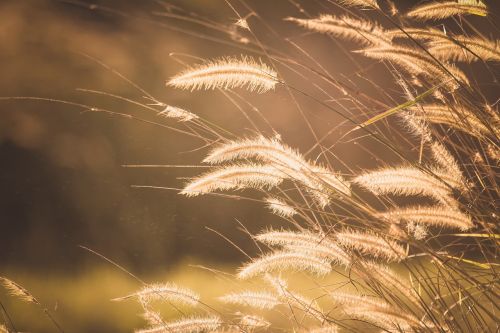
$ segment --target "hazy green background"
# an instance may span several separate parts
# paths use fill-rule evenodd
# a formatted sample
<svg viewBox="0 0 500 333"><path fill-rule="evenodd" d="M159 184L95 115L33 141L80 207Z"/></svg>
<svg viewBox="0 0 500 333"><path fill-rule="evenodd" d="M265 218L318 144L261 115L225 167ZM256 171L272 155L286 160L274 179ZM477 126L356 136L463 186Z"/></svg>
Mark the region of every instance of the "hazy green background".
<svg viewBox="0 0 500 333"><path fill-rule="evenodd" d="M257 250L244 233L237 230L239 220L252 232L269 225L282 223L256 204L209 197L186 199L171 191L133 189L129 185L151 185L179 187L199 170L187 169L123 169L122 164L198 164L206 150L192 151L202 146L202 142L150 125L97 113L90 113L65 105L36 101L0 101L0 273L19 282L39 296L56 314L69 332L107 332L125 331L142 324L135 306L109 303L110 298L123 295L138 287L136 282L77 246L85 245L111 258L149 281L170 280L200 289L209 296L221 290L225 283L197 268L185 268L187 263L203 263L233 272L236 264L246 258L241 253L205 227L217 229L251 254ZM86 53L116 69L164 102L186 108L238 133L251 135L250 126L232 104L216 92L178 92L164 86L165 80L182 69L181 65L168 55L172 52L190 54L204 58L245 53L242 49L190 36L170 28L174 27L231 41L232 36L159 15L167 9L153 1L101 1L96 3L124 12L126 16L101 10L91 10L63 1L28 0L18 1L0 1L0 96L35 96L62 99L102 107L152 120L160 120L152 114L135 106L108 98L76 91L76 88L94 89L145 101L142 95L104 68L79 53ZM325 67L340 77L348 77L361 87L370 85L352 74L360 68L346 57L343 49L323 36L305 34L282 21L284 17L301 13L287 0L264 1L258 0L248 2L281 37L290 37L318 58ZM296 108L284 90L251 98L289 145L305 149L313 143ZM37 310L12 301L1 291L0 296L21 331L51 331ZM237 17L223 1L169 1L233 28ZM367 155L365 149L380 149L375 144L361 140L365 147L361 148L350 142L339 142L334 151L346 163L357 168L370 167L379 162ZM323 134L341 122L339 117L307 100L298 98L311 122ZM313 15L334 9L321 1L299 1ZM279 47L279 40L250 18L264 42ZM325 143L335 143L351 127L341 126ZM289 83L308 89L301 78L290 76ZM387 72L370 69L370 74L384 81ZM360 66L370 65L371 61L357 60ZM244 14L250 11L239 4L237 8ZM331 92L337 98L343 98L339 92ZM197 62L185 56L186 63ZM338 170L348 171L339 164Z"/></svg>

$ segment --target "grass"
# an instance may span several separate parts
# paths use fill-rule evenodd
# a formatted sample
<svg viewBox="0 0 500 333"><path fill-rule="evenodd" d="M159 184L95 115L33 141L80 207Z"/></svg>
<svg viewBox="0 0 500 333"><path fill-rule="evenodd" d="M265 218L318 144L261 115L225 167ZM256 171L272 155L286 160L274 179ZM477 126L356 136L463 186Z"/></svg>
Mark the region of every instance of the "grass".
<svg viewBox="0 0 500 333"><path fill-rule="evenodd" d="M111 94L107 97L128 101L161 116L160 122L138 119L199 139L208 153L202 162L210 168L208 172L187 180L182 189L147 185L135 187L174 190L187 197L208 195L258 202L290 224L288 229L267 231L257 236L247 232L260 252L238 268L215 274L207 272L187 273L184 269L148 276L147 281L138 279L134 291L155 282L172 281L201 294L201 301L185 309L153 287L149 291L156 297L134 297L147 324L140 332L201 332L222 330L246 332L263 329L293 331L320 329L333 331L438 332L493 331L499 307L497 289L497 244L499 187L497 176L498 135L500 124L496 105L481 93L481 86L462 62L496 61L498 42L481 37L481 42L453 34L436 37L436 33L424 34L423 42L404 34L405 41L395 41L384 31L385 27L357 20L322 15L318 18L287 18L303 29L357 42L364 48L352 53L369 59L384 68L405 101L397 103L386 87L370 79L374 88L384 91L384 98L376 101L387 110L374 117L369 111L374 99L353 92L357 87L333 77L320 64L306 65L271 46L263 45L249 24L231 4L226 2L239 18L237 27L248 31L246 39L235 39L266 59L249 56L199 61L167 81L167 86L191 91L216 90L244 114L253 130L237 135L196 114L162 102L120 75L153 103L145 104ZM347 136L362 134L398 156L398 162L379 161L377 166L368 170L344 164L333 147L325 146L301 106L298 95L342 116L350 128L335 144ZM303 118L303 125L314 138L313 147L305 152L288 145L270 124L271 131L261 130L253 118L266 118L252 103L257 97L240 96L237 89L260 93L275 94L291 99ZM409 17L431 20L488 13L483 3L469 1L417 8L405 14L392 11L393 19L374 1L340 1L344 6L372 8L382 18L401 30L415 28ZM96 308L96 297L117 298L131 293L125 280L119 282L115 272L93 272L79 282L74 300L82 309ZM268 311L219 305L217 296L248 289L252 292L269 291L278 303ZM118 304L109 316L93 312L83 313L98 322L120 321L122 327L138 327L130 311L134 305ZM312 83L312 94L287 82L287 75L326 79L327 89ZM73 300L66 283L55 284L66 312ZM445 40L454 51L432 54L432 39ZM50 298L34 281L31 293ZM400 116L404 127L386 122L395 115ZM91 110L126 117L123 113L91 107ZM216 24L201 20L203 24L218 31L225 30ZM462 21L455 21L455 34L466 28ZM245 102L257 113L249 116L242 106ZM113 292L120 291L123 295L110 295L106 285L113 285ZM181 129L162 123L176 120ZM62 312L61 323L74 319ZM470 242L456 232L469 232ZM411 156L414 149L419 151L418 158ZM324 100L338 103L338 109ZM446 13L435 9L446 6ZM265 324L253 327L249 322ZM351 103L357 107L353 116ZM87 329L96 330L89 322ZM315 59L302 49L306 57ZM364 29L352 29L352 24ZM348 100L345 106L338 100ZM494 235L487 238L474 235Z"/></svg>

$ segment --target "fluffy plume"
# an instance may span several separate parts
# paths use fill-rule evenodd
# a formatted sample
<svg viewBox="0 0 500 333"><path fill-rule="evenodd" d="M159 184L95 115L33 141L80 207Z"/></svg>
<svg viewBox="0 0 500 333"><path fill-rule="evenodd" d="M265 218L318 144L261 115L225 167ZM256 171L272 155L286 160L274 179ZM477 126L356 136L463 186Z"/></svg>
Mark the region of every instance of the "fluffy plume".
<svg viewBox="0 0 500 333"><path fill-rule="evenodd" d="M290 179L298 182L302 184L315 200L318 205L323 208L329 203L330 195L336 191L350 196L350 184L339 175L323 167L318 166L311 162L306 161L298 152L284 145L277 139L269 139L259 135L256 139L248 139L230 142L220 146L211 151L208 156L204 159L204 162L214 164L240 159L248 159L253 158L267 163L271 163L281 170Z"/></svg>
<svg viewBox="0 0 500 333"><path fill-rule="evenodd" d="M13 281L9 279L4 277L0 277L0 281L3 286L8 290L11 295L29 303L40 304L36 298L26 289L20 285Z"/></svg>
<svg viewBox="0 0 500 333"><path fill-rule="evenodd" d="M360 320L364 320L387 330L394 331L401 329L405 332L410 331L412 327L422 328L422 323L412 314L406 313L399 307L395 307L380 299L366 296L361 296L343 293L335 293L331 295L335 302L342 305L344 310L348 315Z"/></svg>
<svg viewBox="0 0 500 333"><path fill-rule="evenodd" d="M276 296L270 293L262 292L244 291L244 292L228 294L219 298L224 303L234 304L248 306L261 309L265 309L269 310L282 303L276 298Z"/></svg>
<svg viewBox="0 0 500 333"><path fill-rule="evenodd" d="M376 0L336 0L341 4L349 7L353 7L372 8L379 8L379 7Z"/></svg>
<svg viewBox="0 0 500 333"><path fill-rule="evenodd" d="M263 318L259 316L251 315L242 315L240 319L240 325L247 329L252 330L258 328L266 328L268 327L272 324Z"/></svg>
<svg viewBox="0 0 500 333"><path fill-rule="evenodd" d="M317 302L297 293L290 291L286 282L281 278L272 276L268 274L265 277L266 279L275 290L278 295L280 300L284 303L292 307L297 308L302 310L313 317L322 320L322 311Z"/></svg>
<svg viewBox="0 0 500 333"><path fill-rule="evenodd" d="M430 123L443 124L460 130L474 136L479 137L490 132L488 128L481 122L473 112L461 106L456 105L452 108L446 105L438 104L425 104L418 107L413 107L409 109L414 111L414 117Z"/></svg>
<svg viewBox="0 0 500 333"><path fill-rule="evenodd" d="M275 167L264 165L246 164L248 165L238 165L226 166L214 171L205 174L195 179L186 185L184 189L180 193L187 196L195 196L212 192L219 190L226 190L248 188L270 188L279 185L283 180L283 176Z"/></svg>
<svg viewBox="0 0 500 333"><path fill-rule="evenodd" d="M241 59L233 58L227 58L217 59L195 67L186 70L175 76L168 81L167 85L177 88L190 90L211 89L219 88L224 90L240 87L244 87L249 90L261 93L274 89L277 82L277 73L265 64L257 62L251 58L247 57Z"/></svg>
<svg viewBox="0 0 500 333"><path fill-rule="evenodd" d="M307 164L298 152L282 144L278 139L274 138L269 139L262 136L259 136L254 139L247 139L229 142L218 147L212 150L204 160L205 163L215 164L240 159L245 159L254 158L266 162L275 162L291 169L299 170Z"/></svg>
<svg viewBox="0 0 500 333"><path fill-rule="evenodd" d="M421 308L421 303L420 298L411 285L406 279L388 267L371 261L363 261L358 264L360 265L353 268L365 281L377 281L380 285L399 293L402 297L403 296L414 305Z"/></svg>
<svg viewBox="0 0 500 333"><path fill-rule="evenodd" d="M164 322L163 318L162 318L160 313L158 312L147 309L146 309L145 313L142 316L148 323L151 326L155 326L162 325Z"/></svg>
<svg viewBox="0 0 500 333"><path fill-rule="evenodd" d="M337 173L333 172L327 168L320 166L311 165L309 169L305 169L306 173L309 177L315 184L314 188L319 187L320 191L325 192L329 195L333 195L334 193L332 190L338 191L346 195L350 195L350 183Z"/></svg>
<svg viewBox="0 0 500 333"><path fill-rule="evenodd" d="M186 122L191 121L195 119L199 119L200 118L196 115L186 110L176 107L168 105L164 110L158 113L159 116L163 116L163 117L176 119L181 122Z"/></svg>
<svg viewBox="0 0 500 333"><path fill-rule="evenodd" d="M275 214L281 217L285 218L289 218L297 214L297 212L293 207L289 205L285 202L277 198L273 197L269 197L265 199L265 200L269 209Z"/></svg>
<svg viewBox="0 0 500 333"><path fill-rule="evenodd" d="M343 265L347 267L350 263L350 259L346 252L343 250L333 242L324 236L307 232L277 231L272 231L272 230L260 234L255 237L258 241L274 246L281 246L287 249L305 254L311 256L326 259L335 263Z"/></svg>
<svg viewBox="0 0 500 333"><path fill-rule="evenodd" d="M258 275L275 271L289 270L289 269L301 271L307 271L317 275L327 275L331 270L331 266L328 261L318 258L312 257L302 253L288 252L276 252L262 257L251 262L242 267L237 276L242 279L246 279L254 277Z"/></svg>
<svg viewBox="0 0 500 333"><path fill-rule="evenodd" d="M430 53L441 59L455 61L471 62L479 60L500 62L500 41L498 40L493 41L476 37L469 38L464 36L456 36L451 39L446 39L434 40L428 44Z"/></svg>
<svg viewBox="0 0 500 333"><path fill-rule="evenodd" d="M465 74L453 65L449 64L440 64L425 53L414 48L398 46L392 47L381 47L365 49L361 51L365 56L376 59L383 60L387 60L398 65L411 74L415 75L419 75L425 78L431 82L442 84L452 90L458 88L456 80L464 84L469 85L469 81Z"/></svg>
<svg viewBox="0 0 500 333"><path fill-rule="evenodd" d="M368 172L355 178L355 182L374 193L378 195L390 194L401 195L423 195L432 197L446 204L450 204L450 188L442 181L434 176L430 175L419 169L411 167L401 167L397 168L387 168L377 171Z"/></svg>
<svg viewBox="0 0 500 333"><path fill-rule="evenodd" d="M463 176L462 172L459 166L457 161L451 154L445 146L438 142L432 142L430 146L433 158L436 161L443 172L440 172L449 176L448 178L459 180L459 183L464 185L463 191L465 189L466 181Z"/></svg>
<svg viewBox="0 0 500 333"><path fill-rule="evenodd" d="M406 14L409 17L423 21L428 20L436 20L443 19L457 15L472 15L485 16L489 13L486 5L479 0L463 0L456 2L454 1L438 2L426 4L416 7Z"/></svg>
<svg viewBox="0 0 500 333"><path fill-rule="evenodd" d="M401 245L396 242L373 234L354 231L344 231L336 234L336 238L340 245L348 249L360 251L361 253L375 257L384 259L388 261L400 261L406 257L406 251Z"/></svg>
<svg viewBox="0 0 500 333"><path fill-rule="evenodd" d="M412 222L408 222L406 226L408 234L412 236L414 239L419 240L425 239L428 236L429 232L427 227L421 224L416 223Z"/></svg>
<svg viewBox="0 0 500 333"><path fill-rule="evenodd" d="M162 333L166 332L173 333L191 333L210 332L215 330L221 326L222 322L219 317L212 316L214 317L196 317L184 319L177 321L172 322L147 329L136 330L136 333Z"/></svg>
<svg viewBox="0 0 500 333"><path fill-rule="evenodd" d="M332 324L329 325L324 327L322 327L313 329L308 331L308 333L338 333L338 327Z"/></svg>
<svg viewBox="0 0 500 333"><path fill-rule="evenodd" d="M293 244L285 247L291 251L304 254L308 256L313 257L320 258L326 260L331 263L341 265L347 267L349 266L351 262L350 258L346 252L336 245L317 244L312 246L303 244Z"/></svg>
<svg viewBox="0 0 500 333"><path fill-rule="evenodd" d="M346 16L337 17L329 15L323 15L315 19L309 19L287 18L286 20L296 23L305 28L310 30L356 41L366 45L383 45L391 43L390 35L385 34L383 28L371 21L357 19Z"/></svg>
<svg viewBox="0 0 500 333"><path fill-rule="evenodd" d="M455 209L441 206L432 206L428 207L414 207L391 210L380 214L380 217L393 221L406 221L425 225L441 227L464 230L464 231L472 228L473 224L470 217Z"/></svg>
<svg viewBox="0 0 500 333"><path fill-rule="evenodd" d="M313 245L325 243L330 242L325 235L317 234L311 232L305 231L300 232L290 231L279 231L271 230L259 234L254 238L268 245L277 246L286 246L294 244L296 245L298 244Z"/></svg>
<svg viewBox="0 0 500 333"><path fill-rule="evenodd" d="M235 23L235 25L241 28L246 30L250 30L250 28L248 24L248 21L244 18L239 18Z"/></svg>
<svg viewBox="0 0 500 333"><path fill-rule="evenodd" d="M199 300L199 295L191 290L186 288L182 288L170 283L163 284L152 284L145 287L136 293L132 294L122 297L113 299L113 301L122 301L131 298L138 298L146 304L156 300L172 302L194 306L198 304Z"/></svg>
<svg viewBox="0 0 500 333"><path fill-rule="evenodd" d="M458 191L463 192L467 191L467 185L461 173L449 173L447 169L442 167L430 167L430 171L433 175L433 176L442 181L448 186ZM445 200L449 205L454 201L449 198Z"/></svg>
<svg viewBox="0 0 500 333"><path fill-rule="evenodd" d="M442 31L437 29L431 28L404 28L403 31L401 29L397 29L387 30L385 33L392 38L404 38L404 39L408 38L408 35L414 39L421 40L431 40L435 41L443 39L445 40L449 40L449 37Z"/></svg>
<svg viewBox="0 0 500 333"><path fill-rule="evenodd" d="M415 112L408 110L404 110L406 111L398 113L398 115L402 121L403 125L406 129L410 133L422 139L423 141L428 143L433 141L433 137L429 128L427 122L420 117L416 117Z"/></svg>

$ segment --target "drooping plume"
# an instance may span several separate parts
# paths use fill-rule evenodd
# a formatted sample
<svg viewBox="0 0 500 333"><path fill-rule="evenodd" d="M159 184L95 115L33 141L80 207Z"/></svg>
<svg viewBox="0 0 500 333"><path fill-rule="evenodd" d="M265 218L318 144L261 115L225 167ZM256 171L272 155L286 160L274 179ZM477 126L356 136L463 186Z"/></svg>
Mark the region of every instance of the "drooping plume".
<svg viewBox="0 0 500 333"><path fill-rule="evenodd" d="M458 86L457 81L466 85L470 84L466 75L460 70L452 64L440 64L433 59L428 55L420 50L404 46L395 46L391 47L382 47L370 48L359 51L363 54L368 57L381 60L387 60L402 67L407 72L414 75L423 77L430 82L443 85L451 90L455 90Z"/></svg>
<svg viewBox="0 0 500 333"><path fill-rule="evenodd" d="M269 197L265 199L265 200L267 204L267 207L275 214L281 217L286 218L290 218L298 213L297 212L293 207L289 205L285 202L280 199L273 197Z"/></svg>
<svg viewBox="0 0 500 333"><path fill-rule="evenodd" d="M457 161L455 158L444 145L435 141L430 144L430 146L433 158L438 164L440 169L444 171L440 173L446 175L450 178L459 181L457 182L465 186L459 188L465 191L467 190L467 183L465 179Z"/></svg>
<svg viewBox="0 0 500 333"><path fill-rule="evenodd" d="M166 283L162 284L153 284L146 286L138 292L126 296L113 299L113 301L122 301L131 298L138 298L142 302L146 304L156 300L172 302L194 306L198 305L199 299L199 295L189 289L185 288L179 287L171 283Z"/></svg>
<svg viewBox="0 0 500 333"><path fill-rule="evenodd" d="M200 119L197 115L178 107L167 105L165 109L162 111L158 113L158 115L163 117L176 119L181 122L186 122L191 121L195 119Z"/></svg>
<svg viewBox="0 0 500 333"><path fill-rule="evenodd" d="M278 231L270 230L255 236L255 239L266 244L273 246L279 246L292 251L319 258L323 260L327 260L333 263L345 266L349 266L351 261L349 255L334 242L323 235L316 234L309 232Z"/></svg>
<svg viewBox="0 0 500 333"><path fill-rule="evenodd" d="M318 205L323 208L329 203L330 197L338 192L344 195L350 195L350 184L338 174L324 167L319 166L312 162L307 161L296 151L286 146L276 139L269 139L259 135L257 138L234 141L224 144L212 150L203 162L214 164L232 161L242 159L254 159L271 164L282 171L286 178L300 183L313 198Z"/></svg>
<svg viewBox="0 0 500 333"><path fill-rule="evenodd" d="M343 306L343 309L351 318L366 321L376 326L383 328L388 331L393 332L401 330L405 332L413 331L413 328L422 328L424 327L420 320L413 315L414 314L407 313L400 308L392 305L380 299L374 297L362 296L338 292L331 295L335 302Z"/></svg>
<svg viewBox="0 0 500 333"><path fill-rule="evenodd" d="M346 230L335 234L336 238L342 247L352 250L356 250L365 255L383 259L389 262L394 261L400 261L406 257L406 250L399 244L392 240L383 238L377 235L370 233Z"/></svg>
<svg viewBox="0 0 500 333"><path fill-rule="evenodd" d="M274 167L267 165L248 164L246 165L233 165L221 167L217 170L209 172L196 178L186 185L180 193L181 194L191 197L218 191L248 188L257 188L257 189L274 187L280 184L283 180L283 174Z"/></svg>
<svg viewBox="0 0 500 333"><path fill-rule="evenodd" d="M408 35L417 40L432 41L436 41L444 39L447 40L450 38L442 31L434 28L407 28L399 29L395 28L397 29L388 30L384 33L389 34L390 38L402 38L407 39Z"/></svg>
<svg viewBox="0 0 500 333"><path fill-rule="evenodd" d="M385 33L384 29L371 21L357 19L347 16L338 17L330 15L323 15L318 18L312 19L288 18L285 20L293 22L307 29L334 36L356 41L364 45L385 45L391 43L391 36Z"/></svg>
<svg viewBox="0 0 500 333"><path fill-rule="evenodd" d="M4 277L0 277L0 283L8 290L11 295L29 303L40 304L36 298L26 289L17 283L9 279Z"/></svg>
<svg viewBox="0 0 500 333"><path fill-rule="evenodd" d="M328 261L318 258L312 257L302 253L284 251L282 252L277 252L263 256L247 264L241 268L237 276L242 279L246 279L267 273L276 272L274 271L290 270L307 271L316 275L327 275L331 270L331 266Z"/></svg>
<svg viewBox="0 0 500 333"><path fill-rule="evenodd" d="M474 112L460 105L455 105L452 107L442 104L424 104L417 107L411 107L410 110L414 111L414 117L430 123L441 124L455 128L474 136L481 137L482 135L490 133L490 131L474 113Z"/></svg>
<svg viewBox="0 0 500 333"><path fill-rule="evenodd" d="M433 40L428 43L429 51L438 58L445 60L456 61L460 61L469 63L480 60L485 61L491 61L500 62L500 40L489 40L477 37L454 36L453 39L445 39Z"/></svg>
<svg viewBox="0 0 500 333"><path fill-rule="evenodd" d="M365 8L378 9L379 7L376 0L336 0L336 1L345 6L352 7L358 7Z"/></svg>
<svg viewBox="0 0 500 333"><path fill-rule="evenodd" d="M278 81L277 77L277 73L264 63L258 62L248 57L242 57L241 59L235 58L223 58L214 60L188 69L175 76L168 81L166 85L178 88L188 90L214 89L218 88L226 90L236 88L243 88L261 93L274 89Z"/></svg>
<svg viewBox="0 0 500 333"><path fill-rule="evenodd" d="M473 224L471 218L457 210L452 208L440 206L430 206L426 207L422 206L416 206L418 207L401 208L388 211L380 214L380 217L394 221L406 221L431 226L463 230L464 231L472 228Z"/></svg>
<svg viewBox="0 0 500 333"><path fill-rule="evenodd" d="M450 196L451 192L450 186L454 184L447 184L442 180L434 176L419 169L411 167L401 167L397 168L387 168L376 171L367 172L355 178L355 182L374 193L378 195L392 194L397 195L422 195L432 197L439 201L449 205L451 198Z"/></svg>
<svg viewBox="0 0 500 333"><path fill-rule="evenodd" d="M435 2L421 5L413 9L406 14L409 17L423 21L428 20L439 20L458 15L473 15L484 16L488 15L488 10L485 4L480 0L462 0L457 2L453 1Z"/></svg>
<svg viewBox="0 0 500 333"><path fill-rule="evenodd" d="M232 304L247 306L256 308L269 310L272 309L281 303L276 296L270 293L249 291L244 291L244 292L228 294L219 298L222 302Z"/></svg>
<svg viewBox="0 0 500 333"><path fill-rule="evenodd" d="M147 329L136 330L136 333L161 333L165 332L178 333L192 333L211 332L215 330L221 326L222 322L220 318L213 316L209 317L197 317L187 318L176 321L171 322L151 328Z"/></svg>

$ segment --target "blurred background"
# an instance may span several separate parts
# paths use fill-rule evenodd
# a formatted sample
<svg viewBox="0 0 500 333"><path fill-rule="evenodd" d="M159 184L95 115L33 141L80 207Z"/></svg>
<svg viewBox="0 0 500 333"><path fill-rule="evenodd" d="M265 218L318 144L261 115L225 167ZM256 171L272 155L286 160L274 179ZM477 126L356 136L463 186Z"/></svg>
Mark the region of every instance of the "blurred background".
<svg viewBox="0 0 500 333"><path fill-rule="evenodd" d="M254 233L269 225L278 227L284 223L270 215L258 204L213 197L187 199L170 190L137 189L130 185L152 185L179 188L185 181L204 169L174 168L124 168L129 164L198 165L206 152L202 141L150 124L54 102L15 99L0 101L0 274L15 280L31 291L52 310L68 332L127 332L143 324L135 305L110 303L109 299L130 293L141 285L134 279L79 246L86 246L108 257L147 281L171 281L200 290L210 296L225 286L225 281L214 279L214 274L194 266L200 264L231 272L246 256L209 228L220 232L251 255L258 250L240 228L239 222ZM253 134L251 126L235 105L218 92L184 92L165 87L165 80L200 58L247 54L245 39L251 37L247 31L236 26L237 16L223 0L145 1L109 1L2 0L0 6L0 95L51 98L98 107L178 127L176 123L163 120L141 107L111 97L80 90L87 89L119 95L149 104L144 94L116 75L117 71L163 102L184 108L243 136ZM289 38L316 57L330 72L353 83L389 105L394 104L356 72L364 67L365 73L380 78L377 85L391 79L383 69L368 67L372 62L351 57L349 45L342 47L324 36L304 33L281 19L285 17L338 11L342 9L322 1L255 0L235 5L243 16L255 11L261 18L249 16L248 21L263 43L279 48L283 38ZM350 128L339 116L300 96L297 100L320 136L335 128L324 143L335 146L334 153L355 169L372 167L380 162L365 152L384 150L375 143L360 139L361 145L338 141ZM283 88L275 93L256 96L241 92L267 119L287 144L305 151L312 145L313 139L294 103ZM0 299L21 332L49 332L53 330L38 310L9 298L2 289ZM219 31L181 19L193 13L217 22ZM303 78L289 74L287 81L308 91ZM303 54L290 48L298 60L311 61ZM331 91L332 97L342 99L341 91ZM339 163L338 170L348 173L350 169ZM404 9L417 1L400 2ZM382 111L380 106L373 105L372 114ZM396 157L381 153L386 162ZM264 134L273 134L261 123Z"/></svg>

